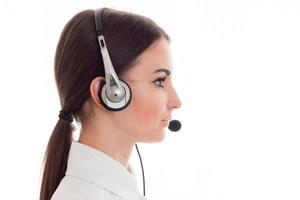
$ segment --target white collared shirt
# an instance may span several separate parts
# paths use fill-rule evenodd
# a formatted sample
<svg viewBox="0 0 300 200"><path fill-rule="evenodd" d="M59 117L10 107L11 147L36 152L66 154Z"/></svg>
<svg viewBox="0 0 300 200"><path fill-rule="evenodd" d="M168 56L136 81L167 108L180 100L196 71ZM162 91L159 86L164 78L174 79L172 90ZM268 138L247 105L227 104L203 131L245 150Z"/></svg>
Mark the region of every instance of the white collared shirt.
<svg viewBox="0 0 300 200"><path fill-rule="evenodd" d="M72 141L68 159L67 169L64 177L55 191L51 199L52 200L147 200L144 196L140 195L138 191L137 181L134 172L130 172L120 163L103 152L99 150L78 142Z"/></svg>

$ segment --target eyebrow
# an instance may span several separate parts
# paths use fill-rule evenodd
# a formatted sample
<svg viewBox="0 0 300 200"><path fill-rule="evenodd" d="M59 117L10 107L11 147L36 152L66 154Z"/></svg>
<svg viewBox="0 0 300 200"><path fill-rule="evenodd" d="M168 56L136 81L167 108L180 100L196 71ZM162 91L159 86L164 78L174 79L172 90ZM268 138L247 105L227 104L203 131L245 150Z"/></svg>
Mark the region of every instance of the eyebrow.
<svg viewBox="0 0 300 200"><path fill-rule="evenodd" d="M165 72L168 77L171 73L170 70L163 68L160 69L158 69L154 71L154 73L163 72Z"/></svg>

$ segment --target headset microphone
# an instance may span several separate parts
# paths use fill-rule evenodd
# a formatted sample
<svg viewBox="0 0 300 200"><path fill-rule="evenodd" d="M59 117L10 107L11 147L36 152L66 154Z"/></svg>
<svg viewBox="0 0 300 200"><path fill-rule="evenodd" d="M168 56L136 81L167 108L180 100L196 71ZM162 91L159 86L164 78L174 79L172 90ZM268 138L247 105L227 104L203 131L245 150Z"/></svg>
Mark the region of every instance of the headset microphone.
<svg viewBox="0 0 300 200"><path fill-rule="evenodd" d="M168 129L174 132L179 131L181 129L181 125L180 121L176 120L171 120L169 123Z"/></svg>

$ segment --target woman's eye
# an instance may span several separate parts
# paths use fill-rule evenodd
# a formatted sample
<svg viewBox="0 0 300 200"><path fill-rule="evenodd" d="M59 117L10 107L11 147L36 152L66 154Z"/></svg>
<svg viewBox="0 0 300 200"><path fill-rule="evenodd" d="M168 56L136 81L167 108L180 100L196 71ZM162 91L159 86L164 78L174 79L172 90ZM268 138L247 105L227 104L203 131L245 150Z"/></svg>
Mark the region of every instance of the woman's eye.
<svg viewBox="0 0 300 200"><path fill-rule="evenodd" d="M164 78L160 78L154 81L154 83L159 82L160 84L156 86L161 87L163 88L164 87L161 83L165 81L166 77L162 77Z"/></svg>

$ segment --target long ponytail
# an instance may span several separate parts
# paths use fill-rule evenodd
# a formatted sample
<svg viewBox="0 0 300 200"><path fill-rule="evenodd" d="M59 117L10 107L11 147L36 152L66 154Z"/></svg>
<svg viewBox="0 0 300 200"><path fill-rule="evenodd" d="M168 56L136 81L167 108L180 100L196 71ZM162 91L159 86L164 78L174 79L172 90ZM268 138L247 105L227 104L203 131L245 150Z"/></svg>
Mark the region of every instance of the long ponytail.
<svg viewBox="0 0 300 200"><path fill-rule="evenodd" d="M74 128L72 124L66 121L59 119L55 127L49 140L43 162L44 166L42 185L40 195L40 200L50 200L57 187L64 176L66 171L67 163L71 142L73 139L73 134Z"/></svg>

